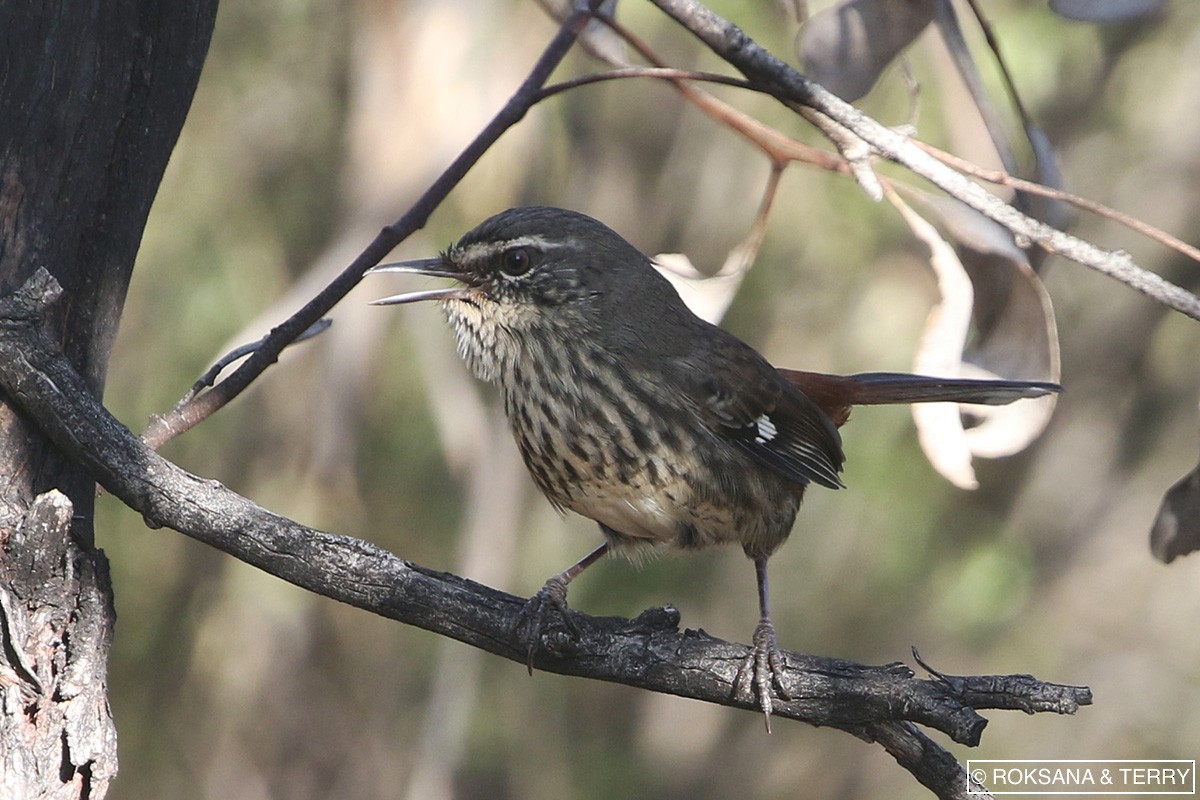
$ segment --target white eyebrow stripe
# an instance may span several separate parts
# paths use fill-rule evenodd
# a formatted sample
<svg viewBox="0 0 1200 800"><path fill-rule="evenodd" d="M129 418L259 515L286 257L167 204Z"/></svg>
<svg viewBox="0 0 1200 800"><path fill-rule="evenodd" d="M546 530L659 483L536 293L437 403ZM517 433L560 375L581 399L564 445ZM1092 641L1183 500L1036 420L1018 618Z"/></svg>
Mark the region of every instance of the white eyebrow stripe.
<svg viewBox="0 0 1200 800"><path fill-rule="evenodd" d="M463 263L470 263L479 260L485 260L491 256L514 247L530 247L544 252L555 249L574 247L576 242L573 238L565 241L559 240L552 240L536 235L528 235L497 242L480 242L471 244L457 251Z"/></svg>

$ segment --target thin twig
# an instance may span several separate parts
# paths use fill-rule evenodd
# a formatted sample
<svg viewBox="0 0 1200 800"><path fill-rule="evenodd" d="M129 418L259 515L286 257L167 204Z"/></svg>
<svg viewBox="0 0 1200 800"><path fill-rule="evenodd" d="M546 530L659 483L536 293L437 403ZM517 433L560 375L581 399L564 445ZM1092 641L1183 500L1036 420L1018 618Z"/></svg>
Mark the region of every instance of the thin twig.
<svg viewBox="0 0 1200 800"><path fill-rule="evenodd" d="M537 94L536 103L566 91L588 85L614 80L634 78L648 78L671 81L694 81L721 84L756 92L764 93L763 89L744 79L716 73L665 67L622 67L599 73L589 74L546 86Z"/></svg>
<svg viewBox="0 0 1200 800"><path fill-rule="evenodd" d="M213 366L200 377L174 407L177 409L189 402L200 392L214 384L219 374L232 363L253 353L264 345L269 337L265 336L253 342L238 346L216 361ZM332 320L323 317L312 325L294 340L287 345L289 347L306 341L322 333L332 325Z"/></svg>
<svg viewBox="0 0 1200 800"><path fill-rule="evenodd" d="M778 166L794 161L812 164L828 171L849 173L850 169L846 159L800 142L725 103L714 96L690 84L685 80L673 80L674 84L683 97L716 122L727 126L757 146ZM655 67L664 68L665 63L646 42L614 18L599 13L596 17L619 35L647 61ZM748 82L744 88L771 94L770 87L756 86Z"/></svg>
<svg viewBox="0 0 1200 800"><path fill-rule="evenodd" d="M1160 229L1132 216L1097 202L1065 191L1013 176L1003 171L984 168L925 142L913 139L913 143L933 156L958 170L988 182L1009 187L1071 204L1081 209L1121 224L1195 261L1200 262L1200 249Z"/></svg>
<svg viewBox="0 0 1200 800"><path fill-rule="evenodd" d="M377 264L400 243L423 227L433 212L500 136L523 118L535 101L542 86L569 51L591 16L590 12L576 11L569 16L541 55L525 80L504 106L403 216L383 229L345 270L298 311L270 332L265 341L230 375L208 391L166 414L154 419L141 437L150 448L156 448L201 422L239 394L278 358L283 349L323 316L359 282L367 269Z"/></svg>
<svg viewBox="0 0 1200 800"><path fill-rule="evenodd" d="M717 122L742 135L762 150L774 164L793 161L812 165L831 172L848 173L849 166L844 158L807 145L741 112L709 94L688 85L688 81L715 83L771 95L770 88L722 74L667 68L648 45L631 31L612 18L598 14L599 19L607 24L649 62L660 66L637 68L625 67L548 86L543 90L541 100L571 88L603 81L633 78L657 78L673 82L690 102ZM1195 247L1148 223L1099 203L1068 192L1014 176L1004 171L984 168L918 139L910 138L912 143L936 158L964 173L988 182L1071 204L1081 209L1119 223L1189 258L1200 262L1200 248ZM1009 76L1009 93L1023 118L1028 118Z"/></svg>
<svg viewBox="0 0 1200 800"><path fill-rule="evenodd" d="M977 0L966 0L985 38L987 44L992 53L1003 83L1025 131L1029 131L1034 125L1032 116L1025 105L1017 88L1015 80L1001 51L999 42L990 23L983 13L982 9Z"/></svg>

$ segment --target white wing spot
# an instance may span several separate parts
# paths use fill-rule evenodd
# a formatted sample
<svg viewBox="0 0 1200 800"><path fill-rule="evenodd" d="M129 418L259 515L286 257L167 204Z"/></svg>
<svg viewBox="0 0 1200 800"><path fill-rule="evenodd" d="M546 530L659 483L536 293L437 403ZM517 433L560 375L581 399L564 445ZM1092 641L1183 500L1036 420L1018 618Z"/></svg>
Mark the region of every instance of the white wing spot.
<svg viewBox="0 0 1200 800"><path fill-rule="evenodd" d="M764 444L773 440L777 435L777 431L776 427L768 415L764 414L755 420L755 424L757 429L757 434L754 441L758 444Z"/></svg>

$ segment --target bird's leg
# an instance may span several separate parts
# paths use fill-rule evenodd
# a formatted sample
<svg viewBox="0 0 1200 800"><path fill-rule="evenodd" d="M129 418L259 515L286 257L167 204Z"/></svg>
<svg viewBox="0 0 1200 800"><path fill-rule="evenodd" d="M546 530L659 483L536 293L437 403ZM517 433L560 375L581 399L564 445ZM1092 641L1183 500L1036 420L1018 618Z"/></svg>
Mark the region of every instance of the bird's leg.
<svg viewBox="0 0 1200 800"><path fill-rule="evenodd" d="M539 644L548 614L557 614L576 637L580 634L578 629L568 614L567 594L568 584L588 567L606 554L610 548L606 541L569 568L547 580L541 589L532 596L522 611L518 631L528 646L527 663L529 674L532 675L534 654Z"/></svg>
<svg viewBox="0 0 1200 800"><path fill-rule="evenodd" d="M793 699L783 682L783 673L787 664L778 646L775 632L768 608L767 556L754 557L760 609L760 620L754 631L753 642L739 669L734 689L740 699L753 703L756 697L765 717L766 730L770 732L770 718L773 710L772 689L777 690L780 697L785 700Z"/></svg>

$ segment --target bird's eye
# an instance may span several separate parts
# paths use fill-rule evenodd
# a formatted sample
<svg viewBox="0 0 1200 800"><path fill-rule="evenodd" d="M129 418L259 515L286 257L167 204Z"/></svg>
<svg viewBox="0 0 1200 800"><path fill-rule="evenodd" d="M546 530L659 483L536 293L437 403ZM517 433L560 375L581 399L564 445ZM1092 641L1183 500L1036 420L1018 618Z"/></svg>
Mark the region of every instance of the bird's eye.
<svg viewBox="0 0 1200 800"><path fill-rule="evenodd" d="M529 271L533 262L532 255L527 247L517 247L506 250L502 255L501 269L507 274L514 277L522 275Z"/></svg>

